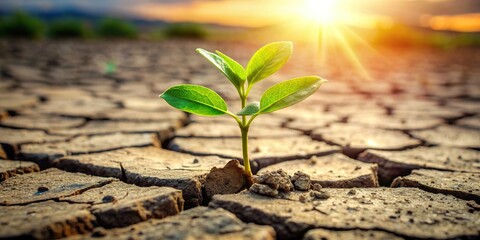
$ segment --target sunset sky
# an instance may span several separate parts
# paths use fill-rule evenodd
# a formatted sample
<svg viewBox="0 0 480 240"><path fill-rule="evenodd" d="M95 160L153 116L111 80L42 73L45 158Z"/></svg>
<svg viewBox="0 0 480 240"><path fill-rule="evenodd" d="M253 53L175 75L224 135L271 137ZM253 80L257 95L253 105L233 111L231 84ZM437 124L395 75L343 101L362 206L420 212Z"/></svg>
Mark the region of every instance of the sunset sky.
<svg viewBox="0 0 480 240"><path fill-rule="evenodd" d="M229 26L260 27L301 19L305 20L314 19L330 18L351 24L357 24L364 27L373 26L380 22L399 21L407 24L428 27L438 30L473 31L480 31L480 0L139 0L135 1L129 0L41 0L2 0L0 7L6 9L41 10L67 9L72 8L108 14L121 14L132 15L150 19L173 21L185 21L220 24Z"/></svg>

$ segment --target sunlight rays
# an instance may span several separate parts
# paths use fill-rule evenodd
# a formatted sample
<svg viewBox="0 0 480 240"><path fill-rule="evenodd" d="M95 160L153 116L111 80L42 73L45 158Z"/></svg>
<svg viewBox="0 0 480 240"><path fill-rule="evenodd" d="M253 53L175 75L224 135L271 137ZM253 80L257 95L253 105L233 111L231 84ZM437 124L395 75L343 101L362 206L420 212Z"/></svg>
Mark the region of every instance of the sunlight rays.
<svg viewBox="0 0 480 240"><path fill-rule="evenodd" d="M348 58L357 71L357 73L359 73L363 79L371 81L372 79L368 73L367 69L364 67L361 61L353 48L347 39L347 36L344 30L343 32L341 28L333 28L333 30L334 38L339 41L341 49L345 52Z"/></svg>
<svg viewBox="0 0 480 240"><path fill-rule="evenodd" d="M367 80L372 80L366 68L362 62L355 49L358 48L366 48L372 50L373 48L350 28L347 24L344 16L348 16L348 21L355 17L356 12L351 10L347 10L346 6L342 6L342 1L328 0L304 0L304 14L300 17L309 22L307 31L311 31L315 34L306 34L314 37L310 40L313 42L314 60L316 65L320 67L325 65L329 61L331 52L336 49L335 54L343 54L348 59L349 63L361 78Z"/></svg>

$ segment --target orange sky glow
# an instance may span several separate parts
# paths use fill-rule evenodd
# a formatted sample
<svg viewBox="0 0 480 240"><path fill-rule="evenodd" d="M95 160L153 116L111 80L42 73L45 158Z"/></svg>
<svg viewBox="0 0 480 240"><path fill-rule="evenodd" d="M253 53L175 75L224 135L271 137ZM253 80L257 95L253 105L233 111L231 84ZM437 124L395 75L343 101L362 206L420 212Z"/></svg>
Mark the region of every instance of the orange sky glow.
<svg viewBox="0 0 480 240"><path fill-rule="evenodd" d="M339 21L351 25L356 25L362 27L375 27L378 23L387 24L392 21L389 16L385 16L361 13L349 5L349 1L329 0L263 0L259 1L251 0L234 0L212 1L197 1L185 3L154 3L142 4L135 7L134 11L141 15L151 19L161 19L171 21L185 21L205 23L215 23L230 26L253 27L260 27L293 21L301 19L306 20L311 20L312 15L334 15L335 21ZM424 26L437 30L444 30L463 31L467 32L480 30L480 14L461 14L452 16L431 16L427 18L424 16L418 18L418 24ZM335 9L332 8L333 4L321 4L321 2L335 2ZM387 0L382 4L388 4Z"/></svg>
<svg viewBox="0 0 480 240"><path fill-rule="evenodd" d="M435 30L448 30L468 32L476 32L480 30L480 14L460 14L462 15L446 16L445 15L437 16L427 17L426 24L428 26Z"/></svg>
<svg viewBox="0 0 480 240"><path fill-rule="evenodd" d="M294 1L278 0L270 0L254 2L246 0L247 1L232 0L234 1L195 1L191 3L165 4L156 3L140 5L135 10L140 14L149 18L156 19L163 19L173 21L186 21L210 23L216 23L231 26L254 27L260 27L278 23L292 17L296 17L299 12L300 8Z"/></svg>
<svg viewBox="0 0 480 240"><path fill-rule="evenodd" d="M356 50L365 49L372 54L378 54L369 42L355 31L359 29L393 29L396 22L395 16L361 9L369 4L374 8L383 8L395 12L404 13L404 17L410 20L409 24L426 27L436 30L473 31L480 31L480 14L470 14L443 16L434 16L423 14L420 10L414 13L410 7L400 8L395 5L389 5L388 1L374 0L214 0L195 0L190 2L178 3L149 3L136 6L134 10L138 14L151 19L160 19L169 21L211 23L230 26L261 28L257 35L249 35L250 40L264 41L261 38L265 36L270 39L287 39L308 44L307 50L311 53L312 64L319 66L327 62L329 57L333 54L337 55L342 54L346 56L350 64L363 80L372 80L368 71L364 66ZM413 4L416 0L406 0L403 2ZM450 0L429 0L437 2ZM356 26L356 30L351 29Z"/></svg>

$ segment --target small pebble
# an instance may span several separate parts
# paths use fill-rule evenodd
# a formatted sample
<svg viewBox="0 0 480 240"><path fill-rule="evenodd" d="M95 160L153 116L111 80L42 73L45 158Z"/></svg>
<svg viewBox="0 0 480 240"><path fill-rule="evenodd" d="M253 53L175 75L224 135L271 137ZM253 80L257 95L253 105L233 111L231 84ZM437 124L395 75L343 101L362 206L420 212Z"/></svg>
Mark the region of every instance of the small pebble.
<svg viewBox="0 0 480 240"><path fill-rule="evenodd" d="M44 186L41 186L37 188L37 191L40 192L44 192L49 191L49 188Z"/></svg>
<svg viewBox="0 0 480 240"><path fill-rule="evenodd" d="M356 194L356 190L352 189L348 191L347 194L350 195L355 195Z"/></svg>
<svg viewBox="0 0 480 240"><path fill-rule="evenodd" d="M327 199L331 196L326 192L322 191L312 191L311 190L310 195L313 197L317 199Z"/></svg>
<svg viewBox="0 0 480 240"><path fill-rule="evenodd" d="M110 195L107 195L102 198L102 202L107 203L107 202L111 202L115 201L115 197L114 197Z"/></svg>
<svg viewBox="0 0 480 240"><path fill-rule="evenodd" d="M101 237L106 236L107 233L105 229L101 227L99 227L95 229L94 230L91 235L93 237Z"/></svg>
<svg viewBox="0 0 480 240"><path fill-rule="evenodd" d="M319 191L323 188L322 187L319 183L314 183L313 185L312 183L311 189L315 191Z"/></svg>

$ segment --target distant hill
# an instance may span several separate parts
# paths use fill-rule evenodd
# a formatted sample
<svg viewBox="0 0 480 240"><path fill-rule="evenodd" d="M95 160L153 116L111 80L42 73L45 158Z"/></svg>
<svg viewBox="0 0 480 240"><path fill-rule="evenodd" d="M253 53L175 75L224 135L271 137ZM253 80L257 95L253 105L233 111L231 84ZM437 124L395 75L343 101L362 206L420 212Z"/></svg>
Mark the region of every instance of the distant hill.
<svg viewBox="0 0 480 240"><path fill-rule="evenodd" d="M26 12L43 20L43 21L50 22L58 20L67 19L76 19L88 22L95 25L96 24L107 17L112 17L122 19L131 23L141 29L146 30L152 29L165 26L172 23L168 21L158 20L151 20L136 16L131 16L124 14L113 13L107 14L103 12L97 12L73 8L58 9L47 10L33 9L29 9L23 10ZM201 23L206 27L219 30L241 30L246 28L244 27L236 26L228 26L220 24L210 23ZM0 17L8 16L14 12L14 10L6 10L0 8Z"/></svg>
<svg viewBox="0 0 480 240"><path fill-rule="evenodd" d="M37 9L33 10L26 10L26 12L43 20L48 22L65 19L67 18L72 19L76 19L84 21L95 24L107 17L113 17L122 19L130 22L140 28L151 28L160 27L168 24L168 22L159 20L150 20L134 16L130 16L123 14L107 14L100 12L96 12L79 9L69 8L64 9L60 9L44 10ZM4 10L0 9L0 16L6 16L12 13L12 10Z"/></svg>

